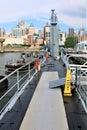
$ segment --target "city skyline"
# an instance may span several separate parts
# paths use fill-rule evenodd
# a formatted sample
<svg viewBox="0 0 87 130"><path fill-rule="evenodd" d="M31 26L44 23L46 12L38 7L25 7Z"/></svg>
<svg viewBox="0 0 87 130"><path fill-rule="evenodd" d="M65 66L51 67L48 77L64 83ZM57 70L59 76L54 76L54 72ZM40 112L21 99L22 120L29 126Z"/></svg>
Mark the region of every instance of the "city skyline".
<svg viewBox="0 0 87 130"><path fill-rule="evenodd" d="M35 27L41 29L47 23L45 22L50 22L51 13L51 9L55 9L55 13L57 14L58 20L58 24L60 29L64 30L68 30L69 27L72 27L77 29L83 27L83 26L86 27L86 17L87 13L86 4L86 0L76 0L78 1L72 0L67 0L67 2L64 0L60 0L62 1L56 0L52 1L46 0L42 1L38 0L37 1L33 0L32 1L26 0L20 1L14 0L16 1L8 0L1 0L0 3L2 6L0 8L0 27L5 28L6 30L6 32L10 32L12 27L15 27L19 21L23 20L26 21L27 28L31 23L33 23Z"/></svg>
<svg viewBox="0 0 87 130"><path fill-rule="evenodd" d="M12 33L12 29L17 27L18 23L22 21L25 21L26 25L26 28L29 29L29 27L32 23L34 26L37 33L37 30L43 30L44 26L46 26L48 22L48 25L50 25L50 22L46 21L45 22L41 21L38 21L34 19L26 20L28 19L24 20L21 20L17 22L18 21L5 23L0 23L0 28L5 29L6 34L8 34ZM62 24L58 25L58 28L63 31L63 30L68 33L68 28L69 30L68 25L65 25L61 23ZM62 25L63 25L63 26L62 27Z"/></svg>

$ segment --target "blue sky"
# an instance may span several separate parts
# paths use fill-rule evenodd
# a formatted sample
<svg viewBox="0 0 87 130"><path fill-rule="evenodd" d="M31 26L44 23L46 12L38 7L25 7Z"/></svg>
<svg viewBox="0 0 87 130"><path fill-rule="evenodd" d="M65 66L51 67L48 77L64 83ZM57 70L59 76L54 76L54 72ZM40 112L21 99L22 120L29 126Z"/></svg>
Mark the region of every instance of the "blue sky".
<svg viewBox="0 0 87 130"><path fill-rule="evenodd" d="M86 23L87 11L86 7L87 5L87 0L42 0L44 1L38 0L14 0L16 1L10 0L0 0L0 27L4 27L8 33L9 32L10 32L12 27L16 27L17 23L22 20L25 20L26 22L27 27L29 27L30 23L33 23L35 27L41 29L45 25L47 21L50 22L50 19L49 21L51 14L51 9L55 9L55 13L57 14L58 20L60 22L58 22L60 29L64 30L68 30L68 27L74 27L76 30L82 27L86 27Z"/></svg>

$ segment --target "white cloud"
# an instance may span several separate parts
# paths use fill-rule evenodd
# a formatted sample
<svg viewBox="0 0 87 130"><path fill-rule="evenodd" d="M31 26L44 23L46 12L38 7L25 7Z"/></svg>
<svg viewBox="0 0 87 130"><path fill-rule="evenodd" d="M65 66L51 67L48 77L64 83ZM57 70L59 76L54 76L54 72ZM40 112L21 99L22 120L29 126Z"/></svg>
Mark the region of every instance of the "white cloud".
<svg viewBox="0 0 87 130"><path fill-rule="evenodd" d="M27 17L30 18L35 18L40 20L45 19L43 20L48 19L49 19L51 15L51 9L55 9L56 14L57 12L58 19L62 21L71 26L71 25L74 26L81 26L82 22L84 24L86 20L86 14L87 16L86 10L87 12L86 8L86 4L87 6L86 0L50 0L52 1L48 0L42 0L44 1L38 0L30 0L32 1L26 0L14 0L16 1L8 0L0 0L0 23L3 22L13 21L17 21L21 18Z"/></svg>

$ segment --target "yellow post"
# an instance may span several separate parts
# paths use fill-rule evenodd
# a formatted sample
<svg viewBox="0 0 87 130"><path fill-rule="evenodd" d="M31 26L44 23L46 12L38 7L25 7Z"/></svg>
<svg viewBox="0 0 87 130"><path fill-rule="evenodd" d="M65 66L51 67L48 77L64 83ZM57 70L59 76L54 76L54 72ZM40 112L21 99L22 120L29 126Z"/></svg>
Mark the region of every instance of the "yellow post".
<svg viewBox="0 0 87 130"><path fill-rule="evenodd" d="M72 96L71 89L71 71L69 70L67 70L66 77L66 79L64 91L64 96Z"/></svg>

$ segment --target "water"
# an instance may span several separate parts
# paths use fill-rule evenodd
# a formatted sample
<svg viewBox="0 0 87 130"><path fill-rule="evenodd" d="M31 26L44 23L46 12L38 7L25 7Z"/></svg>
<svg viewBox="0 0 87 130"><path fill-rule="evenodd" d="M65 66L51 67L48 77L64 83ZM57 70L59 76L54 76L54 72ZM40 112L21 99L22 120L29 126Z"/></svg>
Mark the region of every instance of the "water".
<svg viewBox="0 0 87 130"><path fill-rule="evenodd" d="M18 59L19 58L21 53L0 53L0 75L5 75L3 76L7 75L5 73L5 64L10 61L14 61Z"/></svg>

